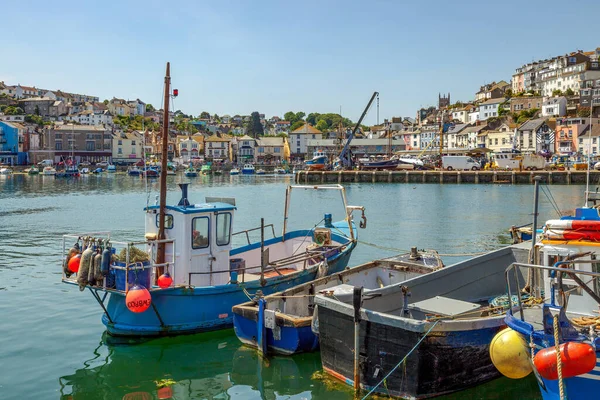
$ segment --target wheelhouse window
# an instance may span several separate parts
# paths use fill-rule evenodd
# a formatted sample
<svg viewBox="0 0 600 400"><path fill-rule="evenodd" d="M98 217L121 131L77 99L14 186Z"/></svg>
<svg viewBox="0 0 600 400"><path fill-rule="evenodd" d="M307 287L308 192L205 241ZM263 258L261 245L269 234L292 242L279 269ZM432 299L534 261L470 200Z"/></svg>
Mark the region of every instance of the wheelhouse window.
<svg viewBox="0 0 600 400"><path fill-rule="evenodd" d="M230 243L231 229L231 213L218 213L216 221L216 234L217 236L216 241L217 245L222 246L228 245Z"/></svg>
<svg viewBox="0 0 600 400"><path fill-rule="evenodd" d="M173 215L169 214L165 214L165 229L172 229L173 227ZM156 217L156 226L158 229L159 225L159 214L157 214Z"/></svg>
<svg viewBox="0 0 600 400"><path fill-rule="evenodd" d="M197 217L192 220L192 248L194 249L207 248L209 245L209 217Z"/></svg>

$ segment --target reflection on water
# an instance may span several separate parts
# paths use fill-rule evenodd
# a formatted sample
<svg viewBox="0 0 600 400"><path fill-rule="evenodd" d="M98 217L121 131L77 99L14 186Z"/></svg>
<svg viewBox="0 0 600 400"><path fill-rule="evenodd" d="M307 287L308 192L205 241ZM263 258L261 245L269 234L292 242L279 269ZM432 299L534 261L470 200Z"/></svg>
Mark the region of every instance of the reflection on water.
<svg viewBox="0 0 600 400"><path fill-rule="evenodd" d="M156 339L133 345L104 340L99 344L105 327L100 323L101 310L89 294L60 283L61 235L66 233L110 230L115 238L141 238L144 230L143 206L155 199L158 182L120 174L70 179L24 175L0 176L0 314L2 321L0 340L0 392L2 399L42 398L85 399L157 399L171 394L176 399L208 398L257 399L352 399L351 389L332 380L310 379L320 369L319 353L263 360L253 351L242 347L231 331L175 338ZM494 248L507 240L507 228L528 222L531 218L532 186L351 184L347 186L349 204L367 206L368 228L359 232L360 243L352 254L351 265L393 255L397 251L415 246L434 249L444 254L471 253ZM285 186L292 181L290 176L201 176L191 179L190 198L193 203L203 202L205 196L236 197L238 210L234 223L235 231L256 227L263 216L281 232ZM290 229L305 228L321 220L324 212L332 212L334 220L343 218L337 194L299 192L299 197L291 200ZM500 379L485 385L452 395L447 399L539 398L533 379L516 381ZM582 203L582 186L551 186L552 193L562 210ZM179 201L178 177L168 177L168 203ZM557 216L551 205L542 196L540 221ZM159 393L159 384L171 380L175 383ZM447 265L464 257L447 257L443 259ZM242 245L246 240L239 235L233 244Z"/></svg>
<svg viewBox="0 0 600 400"><path fill-rule="evenodd" d="M208 399L236 398L240 397L274 399L284 396L291 398L319 397L328 391L327 387L311 379L311 375L320 368L320 360L316 354L294 357L276 357L268 359L259 356L254 350L243 347L230 329L224 332L151 340L141 344L126 344L114 345L101 343L93 352L93 356L82 363L82 367L70 374L59 378L61 399L112 399L153 398L168 392L173 398L182 399L199 398ZM335 398L347 398L348 390L341 386L342 392L332 392ZM161 384L168 383L168 389L161 389Z"/></svg>

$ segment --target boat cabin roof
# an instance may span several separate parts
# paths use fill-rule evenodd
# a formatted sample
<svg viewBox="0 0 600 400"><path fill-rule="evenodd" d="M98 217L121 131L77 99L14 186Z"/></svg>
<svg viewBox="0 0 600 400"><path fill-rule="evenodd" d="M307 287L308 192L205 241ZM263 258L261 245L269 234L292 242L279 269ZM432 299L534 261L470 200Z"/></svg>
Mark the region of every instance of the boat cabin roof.
<svg viewBox="0 0 600 400"><path fill-rule="evenodd" d="M205 203L194 204L187 206L166 206L167 210L178 212L184 214L189 214L209 212L216 212L236 210L236 207L230 204L221 202ZM158 204L153 206L149 206L146 210L159 210Z"/></svg>

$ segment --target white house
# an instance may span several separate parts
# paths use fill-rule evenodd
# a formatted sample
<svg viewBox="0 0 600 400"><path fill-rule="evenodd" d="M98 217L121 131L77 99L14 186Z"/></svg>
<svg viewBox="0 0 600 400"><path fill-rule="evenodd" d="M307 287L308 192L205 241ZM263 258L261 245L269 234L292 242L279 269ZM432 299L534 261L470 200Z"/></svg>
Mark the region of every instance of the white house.
<svg viewBox="0 0 600 400"><path fill-rule="evenodd" d="M73 114L68 115L63 118L59 118L59 120L65 120L74 121L81 125L104 125L113 126L113 119L112 115L109 111L99 112L96 113L90 110L86 110L79 113Z"/></svg>
<svg viewBox="0 0 600 400"><path fill-rule="evenodd" d="M470 122L469 119L469 112L464 108L457 108L452 110L452 120L457 120L465 124Z"/></svg>
<svg viewBox="0 0 600 400"><path fill-rule="evenodd" d="M318 140L322 139L322 132L314 127L308 123L305 123L304 125L291 132L289 136L290 153L297 155L306 155L307 151L307 144L308 140Z"/></svg>
<svg viewBox="0 0 600 400"><path fill-rule="evenodd" d="M479 113L478 120L486 120L489 118L498 116L498 109L501 104L506 101L504 98L499 98L495 99L490 99L479 104ZM468 121L471 122L473 121Z"/></svg>
<svg viewBox="0 0 600 400"><path fill-rule="evenodd" d="M189 138L179 141L179 154L183 161L189 161L193 157L199 156L200 144L195 140L190 137Z"/></svg>
<svg viewBox="0 0 600 400"><path fill-rule="evenodd" d="M237 162L242 163L248 161L253 161L255 156L256 140L248 135L246 135L237 138L236 143L236 148Z"/></svg>
<svg viewBox="0 0 600 400"><path fill-rule="evenodd" d="M567 99L563 95L558 97L552 97L547 99L543 102L542 109L542 117L557 116L566 116Z"/></svg>

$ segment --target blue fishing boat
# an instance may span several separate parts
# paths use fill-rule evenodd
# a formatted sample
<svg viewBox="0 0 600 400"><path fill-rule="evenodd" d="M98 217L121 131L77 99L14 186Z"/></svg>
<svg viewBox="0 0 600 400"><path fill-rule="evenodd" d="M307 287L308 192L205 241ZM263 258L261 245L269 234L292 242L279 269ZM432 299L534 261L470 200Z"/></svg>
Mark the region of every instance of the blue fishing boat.
<svg viewBox="0 0 600 400"><path fill-rule="evenodd" d="M145 207L145 225L144 240L123 242L118 242L108 233L64 235L63 241L64 260L62 282L72 285L77 285L81 291L88 289L103 311L102 321L111 335L145 337L185 334L228 328L232 326L232 307L257 295L273 293L344 269L357 242L357 232L353 219L353 210L363 211L361 227L367 225L363 207L347 205L343 186L288 186L286 191L282 234L276 237L273 225L265 225L262 218L260 228L232 233L233 220L236 208L234 199L208 198L202 203L191 204L188 199L187 184L181 184L181 198L177 205L166 205L166 171L170 82L168 63L165 80L165 93L160 204ZM310 224L311 228L291 231L287 228L292 193L297 190L340 191L343 205L342 221L334 222L326 215L326 225ZM244 234L248 244L233 249L232 237ZM251 231L260 232L260 241L251 242L250 236ZM269 227L273 237L266 239ZM66 246L75 241L71 249Z"/></svg>
<svg viewBox="0 0 600 400"><path fill-rule="evenodd" d="M543 400L579 400L596 398L600 389L600 339L597 330L600 325L598 310L600 304L598 260L598 241L600 237L600 216L596 207L576 208L574 216L565 216L558 220L546 221L541 245L535 248L540 264L528 264L514 263L505 271L511 305L506 316L506 322L509 328L496 336L492 342L491 353L494 363L501 373L512 378L522 378L533 372L537 380ZM547 300L543 304L533 308L525 308L530 290L524 295L523 284L526 289L533 288ZM519 280L515 278L525 274L535 280ZM600 193L592 193L595 202L600 199Z"/></svg>
<svg viewBox="0 0 600 400"><path fill-rule="evenodd" d="M116 171L116 166L111 164L110 163L107 167L107 172L110 173L116 173L117 169Z"/></svg>
<svg viewBox="0 0 600 400"><path fill-rule="evenodd" d="M326 168L328 161L328 156L323 150L318 150L313 153L313 158L305 161L305 165L308 170L323 170Z"/></svg>
<svg viewBox="0 0 600 400"><path fill-rule="evenodd" d="M411 252L384 259L372 261L352 268L299 285L287 290L263 297L259 296L251 301L233 307L233 317L235 333L242 343L258 349L262 353L289 355L317 350L319 345L318 339L311 327L314 323L314 295L326 293L339 299L352 293L352 287L363 287L365 292L385 286L402 282L414 277L434 271L443 267L443 263L435 251L419 251L414 247Z"/></svg>
<svg viewBox="0 0 600 400"><path fill-rule="evenodd" d="M241 171L243 175L251 175L255 173L255 169L254 165L248 163L244 165Z"/></svg>
<svg viewBox="0 0 600 400"><path fill-rule="evenodd" d="M132 166L130 166L127 171L128 175L133 176L139 176L142 172L142 170L136 165Z"/></svg>

